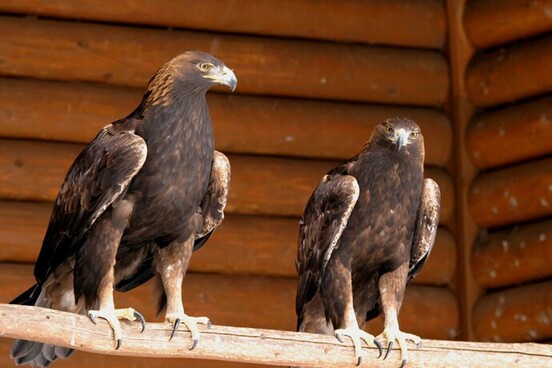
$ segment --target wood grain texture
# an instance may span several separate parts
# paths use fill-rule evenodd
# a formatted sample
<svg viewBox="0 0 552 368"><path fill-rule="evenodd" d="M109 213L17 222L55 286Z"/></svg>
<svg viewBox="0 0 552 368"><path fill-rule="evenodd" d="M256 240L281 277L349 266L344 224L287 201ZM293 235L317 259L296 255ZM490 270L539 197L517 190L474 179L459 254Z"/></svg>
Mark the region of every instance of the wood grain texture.
<svg viewBox="0 0 552 368"><path fill-rule="evenodd" d="M493 232L480 237L472 250L471 265L471 271L481 286L487 288L494 288L520 284L543 279L552 276L552 219L528 225L518 226L508 230Z"/></svg>
<svg viewBox="0 0 552 368"><path fill-rule="evenodd" d="M418 0L414 2L399 0L373 0L369 1L339 0L314 1L298 0L235 0L222 3L217 0L187 1L169 0L161 2L153 0L126 0L106 3L99 7L95 1L76 1L20 0L22 1L0 3L0 11L51 17L161 26L246 34L307 38L348 42L356 42L430 48L440 48L445 44L446 30L445 10L442 2L437 0Z"/></svg>
<svg viewBox="0 0 552 368"><path fill-rule="evenodd" d="M446 100L449 86L447 61L439 52L328 43L222 35L206 33L149 29L10 17L0 17L0 54L2 58L0 74L16 77L94 82L128 86L143 87L153 72L174 56L186 50L204 50L222 59L236 74L239 80L238 93L270 95L414 105L442 105Z"/></svg>
<svg viewBox="0 0 552 368"><path fill-rule="evenodd" d="M232 182L227 209L227 213L254 215L267 215L300 217L310 196L324 174L339 163L335 161L288 159L269 157L258 157L242 155L228 155L232 168ZM0 199L53 202L58 192L67 170L83 146L76 144L0 139ZM454 190L450 176L441 169L426 169L426 175L435 179L441 188L442 201L441 210L441 223L446 224L451 218L454 206Z"/></svg>
<svg viewBox="0 0 552 368"><path fill-rule="evenodd" d="M86 317L36 308L5 305L0 305L0 330L3 335L14 338L27 338L31 336L44 342L107 354L140 356L197 357L209 359L262 363L281 366L290 365L308 367L351 367L351 347L338 342L331 336L270 330L248 329L235 327L217 326L202 332L202 339L196 350L188 351L176 344L176 339L169 343L165 342L170 330L166 324L150 324L144 333L140 333L125 324L123 329L126 339L121 349L114 351L112 338L105 330L105 324L92 327ZM486 367L499 367L517 365L537 367L547 366L552 356L548 346L537 344L490 344L437 341L425 341L421 348L411 350L409 365L428 367L438 366L455 367L473 366ZM375 346L362 352L366 356L364 364L369 366L396 367L400 356L393 352L388 359L381 360L376 357Z"/></svg>
<svg viewBox="0 0 552 368"><path fill-rule="evenodd" d="M467 130L466 135L467 150L473 163L480 168L490 168L523 161L552 154L552 97L548 97L482 114L474 118Z"/></svg>
<svg viewBox="0 0 552 368"><path fill-rule="evenodd" d="M192 272L232 274L251 274L269 276L296 277L295 262L298 231L298 219L272 217L229 215L210 239L207 245L193 255L189 268ZM52 204L46 203L11 202L0 201L0 262L34 263L40 249L49 218ZM445 285L450 283L455 273L456 261L456 243L452 233L441 227L437 232L436 244L427 263L417 277L412 282L416 284Z"/></svg>
<svg viewBox="0 0 552 368"><path fill-rule="evenodd" d="M494 171L481 175L474 181L470 189L468 202L470 211L475 222L482 227L493 227L509 225L520 222L538 219L552 214L552 158L546 158L541 160Z"/></svg>
<svg viewBox="0 0 552 368"><path fill-rule="evenodd" d="M508 0L469 0L466 5L464 19L465 30L474 46L480 49L496 46L547 32L552 30L552 1L548 0L535 1L531 0L512 1Z"/></svg>
<svg viewBox="0 0 552 368"><path fill-rule="evenodd" d="M552 338L552 330L550 326L552 318L552 282L549 281L491 293L483 297L476 303L473 314L473 325L476 336L480 341L508 342L543 341Z"/></svg>
<svg viewBox="0 0 552 368"><path fill-rule="evenodd" d="M466 73L466 89L469 99L474 105L484 107L503 104L540 95L552 91L552 64L550 60L552 56L552 36L544 36L541 38L489 52L476 57L471 62Z"/></svg>
<svg viewBox="0 0 552 368"><path fill-rule="evenodd" d="M452 147L452 126L443 112L431 109L376 105L327 102L280 98L267 98L237 95L208 94L208 103L214 124L216 148L224 152L315 158L339 159L343 160L353 156L368 139L375 125L390 117L403 116L418 122L423 132L426 145L426 165L445 166L451 157ZM88 143L102 127L129 114L139 102L144 88L127 88L77 83L63 83L33 80L1 79L0 84L0 136L18 138Z"/></svg>
<svg viewBox="0 0 552 368"><path fill-rule="evenodd" d="M245 327L274 329L294 331L296 326L295 305L296 279L254 276L222 275L189 273L185 278L183 290L183 301L187 313L193 316L207 315L214 324ZM427 338L449 339L451 329L457 329L459 312L455 295L446 288L413 285L407 288L405 300L399 320L403 329ZM32 266L0 264L0 279L5 280L0 287L0 303L7 303L33 284ZM118 307L132 306L141 312L148 321L162 321L162 317L156 317L156 310L151 291L152 283L148 281L146 285L127 293L115 293L115 302ZM420 318L421 309L427 314L427 318ZM375 334L382 331L376 327Z"/></svg>

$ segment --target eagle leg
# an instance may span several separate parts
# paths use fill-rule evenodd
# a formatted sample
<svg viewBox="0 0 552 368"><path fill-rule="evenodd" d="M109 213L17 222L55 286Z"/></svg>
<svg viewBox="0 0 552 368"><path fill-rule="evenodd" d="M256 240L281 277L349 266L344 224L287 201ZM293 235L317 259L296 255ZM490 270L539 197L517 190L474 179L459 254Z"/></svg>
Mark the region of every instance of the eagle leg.
<svg viewBox="0 0 552 368"><path fill-rule="evenodd" d="M400 331L398 320L398 313L400 309L404 295L406 284L408 269L408 264L404 264L392 272L382 275L379 281L379 287L385 321L384 322L384 330L381 334L377 336L377 339L384 339L387 343L387 347L384 359L386 359L396 340L401 351L401 368L405 366L408 360L408 355L407 340L414 342L419 347L421 344L421 340L418 336Z"/></svg>
<svg viewBox="0 0 552 368"><path fill-rule="evenodd" d="M192 344L189 350L193 350L199 342L200 338L200 332L197 326L199 324L203 324L210 328L211 324L207 317L192 317L185 314L182 299L182 283L193 249L195 239L191 238L184 242L174 242L158 251L155 261L156 265L156 269L160 276L166 298L167 311L165 316L165 320L173 325L173 327L169 341L171 341L182 322L187 327L191 334L192 340Z"/></svg>
<svg viewBox="0 0 552 368"><path fill-rule="evenodd" d="M114 333L114 338L116 341L116 350L118 350L122 344L122 331L119 320L124 319L131 321L135 321L137 318L141 323L142 328L140 332L143 332L145 328L145 320L143 316L132 308L126 308L122 309L112 309L90 310L88 312L88 316L93 323L97 325L96 318L101 318L107 321Z"/></svg>

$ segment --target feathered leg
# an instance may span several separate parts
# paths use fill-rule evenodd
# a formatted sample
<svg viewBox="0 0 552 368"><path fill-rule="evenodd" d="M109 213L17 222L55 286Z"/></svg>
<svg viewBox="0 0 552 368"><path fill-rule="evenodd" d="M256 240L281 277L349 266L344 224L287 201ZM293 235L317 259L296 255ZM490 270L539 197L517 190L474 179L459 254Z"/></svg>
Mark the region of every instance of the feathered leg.
<svg viewBox="0 0 552 368"><path fill-rule="evenodd" d="M420 346L422 340L418 336L400 331L398 320L398 314L403 300L406 284L408 269L408 264L403 264L394 271L381 276L379 282L379 288L384 316L384 331L377 338L379 339L384 338L387 342L387 350L384 359L387 357L396 340L399 344L402 359L401 368L405 366L408 359L407 339Z"/></svg>
<svg viewBox="0 0 552 368"><path fill-rule="evenodd" d="M322 298L324 302L324 306L331 319L335 328L335 336L340 342L344 342L342 337L347 336L352 340L356 361L356 365L361 365L362 359L361 339L368 345L374 344L378 348L381 357L381 345L374 336L360 329L354 307L352 287L352 278L350 272L339 260L334 262L332 267L326 271L321 292L329 295L340 296L332 298Z"/></svg>
<svg viewBox="0 0 552 368"><path fill-rule="evenodd" d="M97 310L92 309L88 310L88 316L95 325L96 319L100 318L106 320L113 330L116 343L116 349L119 349L122 343L122 332L119 319L125 319L132 321L138 319L141 323L143 332L145 325L145 321L141 314L131 308L115 309L113 294L113 289L115 277L114 270L117 250L124 230L128 222L128 218L132 210L132 205L123 201L116 208L107 211L99 218L91 231L89 236L77 254L75 266L75 294L79 297L84 296L88 306L99 305Z"/></svg>
<svg viewBox="0 0 552 368"><path fill-rule="evenodd" d="M200 339L200 333L197 324L205 324L210 328L210 320L206 317L192 317L185 314L182 299L182 283L193 249L194 242L192 238L183 243L173 242L168 246L159 250L155 260L157 272L160 276L166 296L167 306L165 320L173 325L173 330L170 337L171 341L182 322L191 333L192 343L190 350L193 350L197 345Z"/></svg>

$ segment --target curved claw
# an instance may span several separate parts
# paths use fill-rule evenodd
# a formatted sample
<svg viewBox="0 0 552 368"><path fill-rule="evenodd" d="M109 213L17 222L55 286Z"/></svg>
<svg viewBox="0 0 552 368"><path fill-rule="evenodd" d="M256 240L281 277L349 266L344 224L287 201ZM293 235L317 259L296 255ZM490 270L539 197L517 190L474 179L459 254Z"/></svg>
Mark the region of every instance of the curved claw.
<svg viewBox="0 0 552 368"><path fill-rule="evenodd" d="M116 346L115 350L117 350L121 347L122 343L122 339L120 337L119 340L118 338L116 342Z"/></svg>
<svg viewBox="0 0 552 368"><path fill-rule="evenodd" d="M404 368L406 364L407 360L405 359L403 359L402 362L401 366L400 367L400 368Z"/></svg>
<svg viewBox="0 0 552 368"><path fill-rule="evenodd" d="M389 353L393 346L393 341L390 341L388 345L386 353L383 359L385 360L389 354Z"/></svg>
<svg viewBox="0 0 552 368"><path fill-rule="evenodd" d="M140 322L142 327L141 330L141 334L145 329L145 325L146 325L144 317L138 312L136 311L134 311L134 317L137 318Z"/></svg>
<svg viewBox="0 0 552 368"><path fill-rule="evenodd" d="M199 340L200 339L194 339L192 345L189 349L190 351L195 349L198 344Z"/></svg>
<svg viewBox="0 0 552 368"><path fill-rule="evenodd" d="M211 321L209 320L208 319L207 325L207 329L211 329L212 325Z"/></svg>
<svg viewBox="0 0 552 368"><path fill-rule="evenodd" d="M382 346L380 342L378 341L380 340L374 339L374 345L378 348L379 354L377 358L380 358L382 356L383 352Z"/></svg>
<svg viewBox="0 0 552 368"><path fill-rule="evenodd" d="M416 344L416 348L418 349L421 348L422 344L422 340L421 340Z"/></svg>
<svg viewBox="0 0 552 368"><path fill-rule="evenodd" d="M169 341L171 341L179 327L181 322L181 319L179 318L177 318L174 323L173 328Z"/></svg>
<svg viewBox="0 0 552 368"><path fill-rule="evenodd" d="M95 317L92 313L88 313L88 316L92 323L96 325L97 323Z"/></svg>
<svg viewBox="0 0 552 368"><path fill-rule="evenodd" d="M357 360L356 366L359 366L362 362L362 356L359 356Z"/></svg>
<svg viewBox="0 0 552 368"><path fill-rule="evenodd" d="M337 333L336 332L335 336L340 343L344 343L344 341L342 337L341 338L341 334Z"/></svg>

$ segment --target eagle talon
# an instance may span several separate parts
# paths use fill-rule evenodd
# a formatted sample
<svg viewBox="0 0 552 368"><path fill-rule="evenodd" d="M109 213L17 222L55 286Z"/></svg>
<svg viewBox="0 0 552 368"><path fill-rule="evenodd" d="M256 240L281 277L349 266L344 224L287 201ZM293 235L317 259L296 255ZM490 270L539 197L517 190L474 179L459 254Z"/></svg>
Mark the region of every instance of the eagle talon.
<svg viewBox="0 0 552 368"><path fill-rule="evenodd" d="M400 367L400 368L404 368L407 362L407 359L403 359L402 362L402 363Z"/></svg>
<svg viewBox="0 0 552 368"><path fill-rule="evenodd" d="M362 356L359 356L357 360L356 366L359 366L362 362Z"/></svg>
<svg viewBox="0 0 552 368"><path fill-rule="evenodd" d="M121 347L122 343L122 339L120 337L119 340L118 338L116 342L116 346L115 350L117 350Z"/></svg>
<svg viewBox="0 0 552 368"><path fill-rule="evenodd" d="M195 349L199 342L199 339L194 339L192 345L189 349L190 351Z"/></svg>
<svg viewBox="0 0 552 368"><path fill-rule="evenodd" d="M171 335L169 339L169 341L171 341L179 327L181 323L181 319L179 318L177 318L174 323L173 328Z"/></svg>
<svg viewBox="0 0 552 368"><path fill-rule="evenodd" d="M393 346L393 341L390 341L388 344L385 356L384 356L383 360L385 360L388 356Z"/></svg>
<svg viewBox="0 0 552 368"><path fill-rule="evenodd" d="M344 343L344 341L340 333L337 332L336 331L335 336L340 343Z"/></svg>
<svg viewBox="0 0 552 368"><path fill-rule="evenodd" d="M136 311L133 312L134 317L140 321L141 325L141 331L139 332L143 333L144 330L146 325L144 317L138 312Z"/></svg>
<svg viewBox="0 0 552 368"><path fill-rule="evenodd" d="M382 356L383 352L382 346L380 342L378 341L380 340L374 339L374 342L373 340L374 345L378 348L379 354L377 358L380 358Z"/></svg>
<svg viewBox="0 0 552 368"><path fill-rule="evenodd" d="M97 325L97 322L95 318L94 314L93 314L89 312L88 315L89 318L93 324Z"/></svg>

